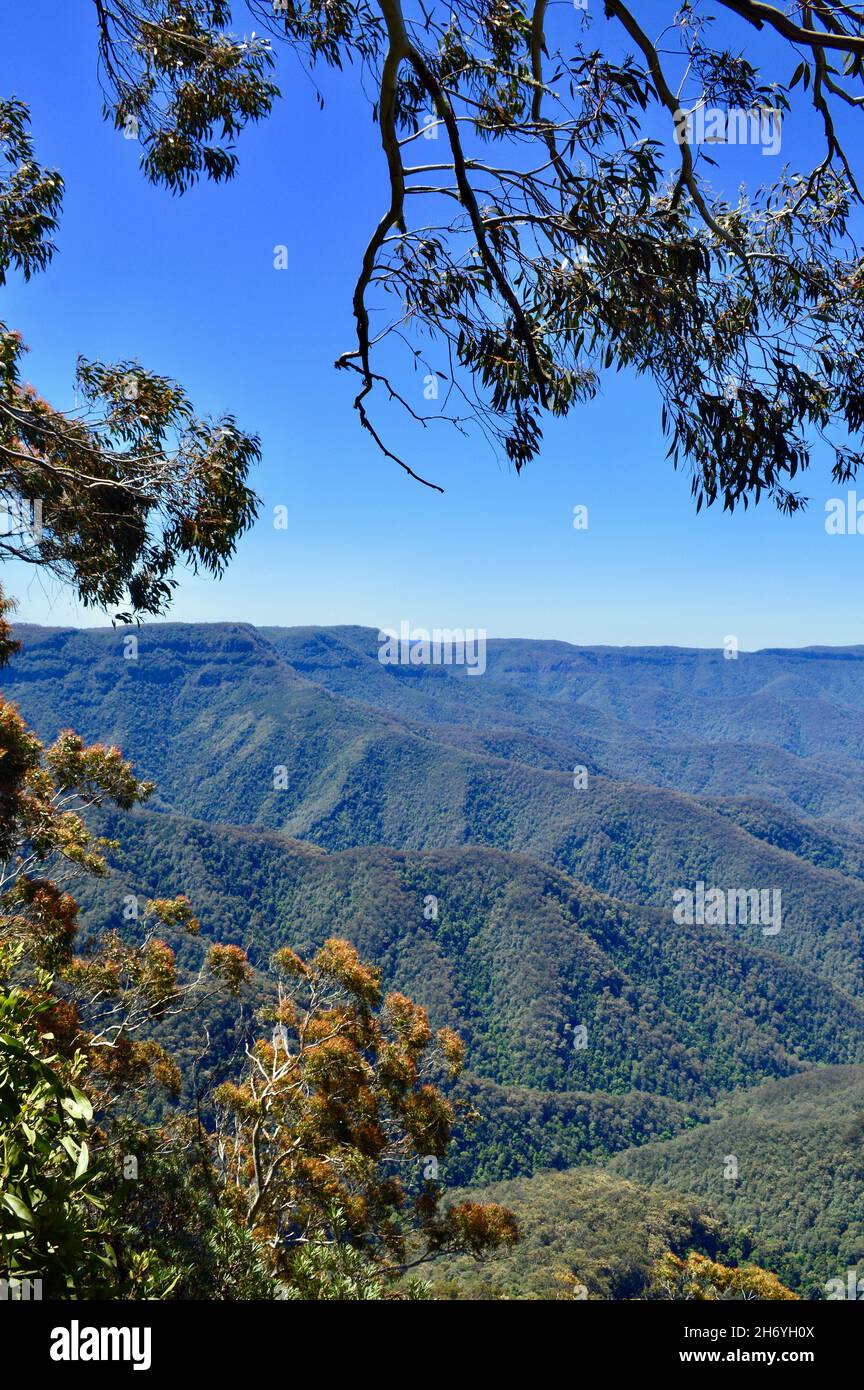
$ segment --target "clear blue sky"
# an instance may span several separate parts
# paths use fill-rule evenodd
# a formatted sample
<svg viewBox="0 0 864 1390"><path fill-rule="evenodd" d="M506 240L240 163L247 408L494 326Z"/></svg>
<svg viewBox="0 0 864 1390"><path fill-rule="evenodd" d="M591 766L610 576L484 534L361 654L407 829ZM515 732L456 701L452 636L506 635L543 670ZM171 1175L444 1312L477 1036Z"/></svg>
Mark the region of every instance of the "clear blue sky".
<svg viewBox="0 0 864 1390"><path fill-rule="evenodd" d="M387 416L388 429L415 467L447 488L442 498L407 480L358 429L351 407L351 382L331 364L352 341L350 295L362 247L381 208L385 177L374 128L353 74L326 79L324 113L318 110L310 81L292 63L279 73L285 95L270 121L242 137L240 175L226 187L201 186L179 200L146 184L137 169L139 149L103 123L97 82L93 12L87 0L5 0L0 21L1 85L31 105L38 158L64 174L66 195L56 257L47 274L3 292L1 313L29 342L28 376L57 406L69 405L76 354L110 360L128 356L183 381L201 412L233 411L242 426L261 434L265 458L254 479L263 511L222 582L184 578L169 616L181 620L242 620L264 624L483 626L491 636L555 637L577 643L717 645L734 633L743 647L859 642L864 537L827 537L824 528L824 501L837 493L824 466L804 480L812 503L805 515L786 520L766 506L730 517L717 510L695 516L686 477L667 464L653 388L628 376L608 377L598 401L548 428L544 454L520 477L498 465L481 440L465 441L442 426L423 434ZM18 569L4 577L25 621L104 624L106 615L83 610L42 577ZM589 506L589 530L572 529L575 504ZM288 531L272 529L272 508L288 506ZM288 246L289 270L273 269L275 244Z"/></svg>

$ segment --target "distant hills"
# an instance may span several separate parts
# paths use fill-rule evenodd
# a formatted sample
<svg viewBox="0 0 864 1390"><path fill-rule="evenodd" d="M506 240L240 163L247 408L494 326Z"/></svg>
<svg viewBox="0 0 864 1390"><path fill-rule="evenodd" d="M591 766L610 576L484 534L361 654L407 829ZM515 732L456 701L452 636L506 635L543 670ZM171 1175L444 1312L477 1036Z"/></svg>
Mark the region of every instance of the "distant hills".
<svg viewBox="0 0 864 1390"><path fill-rule="evenodd" d="M864 648L724 654L674 649L574 648L560 642L490 641L485 675L469 677L461 667L386 667L377 660L377 633L368 629L262 629L228 623L82 631L21 627L24 650L3 675L4 689L44 738L69 725L90 739L117 743L158 789L150 810L103 820L123 843L112 876L88 888L83 904L91 926L121 925L124 895L187 892L208 934L244 943L263 976L269 952L284 941L303 951L333 932L347 936L398 985L465 1036L469 1068L460 1090L465 1115L445 1176L449 1184L487 1182L616 1157L616 1172L647 1185L691 1192L734 1222L745 1216L768 1266L798 1281L856 1248L856 1228L799 1239L784 1252L772 1205L748 1204L699 1168L733 1122L744 1154L762 1153L748 1098L769 1079L789 1101L782 1124L792 1123L812 1078L857 1076L864 1050ZM781 890L781 932L767 937L754 922L713 926L672 920L673 893L698 882L730 889ZM224 1015L212 1067L218 1072L242 1033L243 1018ZM820 1094L819 1111L843 1111L846 1082ZM172 1038L189 1057L196 1041Z"/></svg>
<svg viewBox="0 0 864 1390"><path fill-rule="evenodd" d="M726 804L649 782L622 781L607 774L578 743L583 706L592 721L591 706L555 691L573 687L562 644L493 643L486 676L470 678L457 668L431 668L406 678L354 646L327 641L332 684L354 692L334 691L321 684L322 664L310 668L309 643L316 652L327 633L303 638L301 662L285 633L278 643L247 626L156 625L139 631L137 660L125 660L124 632L23 629L24 655L12 665L4 685L44 737L69 722L87 737L114 740L157 785L161 806L201 819L274 828L332 850L377 843L403 849L485 844L525 854L563 869L604 894L670 910L676 888L703 881L731 888L780 888L783 899L783 928L771 947L856 994L864 990L860 944L864 923L864 884L858 874L861 841L856 820L840 826L784 807L770 816L753 811L754 786L738 759L743 745L730 745ZM722 703L706 673L728 687L732 665L743 672L749 659L667 651L650 663L651 681L664 671L678 701L683 661L709 711ZM525 729L512 757L478 749L478 731L443 722L447 709L482 716L490 743L496 693L500 692L499 725L517 703ZM555 768L524 760L529 721L542 722L551 703L561 733L571 720L569 762ZM574 652L570 664L590 663L594 687L612 706L642 709L646 699L623 697L625 658L611 654L607 678L595 673L605 654ZM439 720L423 723L357 697L403 688L407 680L428 706L438 700ZM864 659L851 652L836 660L819 653L812 658L814 686L824 704L830 677L851 699L850 668L864 672ZM779 654L764 657L771 685L800 689L812 664L791 654L795 675L783 678ZM820 759L787 754L801 778L821 773ZM758 925L727 929L752 945L760 945ZM588 788L574 789L572 765L589 765ZM843 777L864 787L854 759L843 766ZM539 669L537 694L530 693L529 674ZM333 665L342 652L350 675ZM376 634L359 630L367 646Z"/></svg>

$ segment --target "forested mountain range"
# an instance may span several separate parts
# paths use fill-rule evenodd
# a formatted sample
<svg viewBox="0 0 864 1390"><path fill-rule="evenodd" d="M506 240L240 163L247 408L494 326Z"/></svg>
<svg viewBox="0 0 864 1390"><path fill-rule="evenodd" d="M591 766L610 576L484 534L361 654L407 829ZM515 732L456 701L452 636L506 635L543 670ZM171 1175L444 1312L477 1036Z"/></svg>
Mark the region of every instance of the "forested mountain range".
<svg viewBox="0 0 864 1390"><path fill-rule="evenodd" d="M144 811L136 814L112 874L82 894L89 918L99 928L119 924L126 895L188 892L202 921L202 941L188 944L189 964L210 937L237 942L263 970L270 952L287 941L302 954L322 944L336 922L364 955L382 965L387 982L411 994L439 1021L455 1027L468 1043L469 1082L487 1083L485 1110L494 1107L495 1122L465 1136L471 1155L454 1150L451 1161L460 1178L505 1176L563 1160L573 1162L679 1129L720 1091L823 1062L864 1061L864 1005L846 992L775 953L700 926L670 928L668 913L598 895L569 876L523 856L480 847L427 851L395 851L376 846L329 853L265 832L253 832ZM535 1133L526 1151L524 1105L531 1101L571 1113L587 1091L603 1097L604 1121ZM111 816L104 828L119 837L122 820Z"/></svg>
<svg viewBox="0 0 864 1390"><path fill-rule="evenodd" d="M114 690L120 671L146 689L158 685L170 699L165 719L200 710L202 696L216 688L229 705L219 751L228 752L233 701L240 695L251 701L247 711L275 721L262 730L267 737L280 729L280 706L263 700L264 688L281 697L281 718L303 718L305 735L327 735L335 715L341 725L340 749L361 731L369 738L434 736L437 742L562 774L578 760L607 777L713 797L758 798L857 826L864 820L864 801L859 774L864 757L864 648L742 653L733 661L716 652L661 649L575 648L557 642L488 641L484 676L469 676L463 667L381 665L374 629L257 629L245 624L155 624L139 630L137 661L124 660L124 629L71 630L20 626L26 653L7 677L12 685L28 684L35 711L50 724L69 696L85 719L95 712L123 726L138 703L129 684ZM362 703L362 718L352 717L344 701ZM313 713L310 709L311 686L318 688Z"/></svg>
<svg viewBox="0 0 864 1390"><path fill-rule="evenodd" d="M246 945L264 992L269 952L285 943L304 954L336 931L467 1043L468 1068L458 1090L465 1115L443 1173L447 1183L476 1185L615 1158L616 1171L643 1184L692 1193L732 1231L746 1225L765 1264L797 1284L839 1259L864 1257L864 1234L853 1201L834 1203L836 1229L798 1232L784 1250L778 1203L799 1178L777 1167L766 1203L755 1159L733 1192L714 1171L717 1146L757 1156L791 1124L810 1155L821 1115L864 1102L848 1081L864 1063L864 648L748 653L570 647L557 642L491 641L483 676L455 667L381 665L372 629L262 629L227 623L77 631L21 627L24 649L4 675L4 690L44 739L70 724L87 739L116 743L158 790L148 809L101 819L122 843L110 875L81 893L87 926L136 932L123 904L156 894L188 893L208 938ZM756 923L682 925L672 917L675 891L702 883L782 892L782 930L767 936ZM226 1008L210 1018L214 1077L243 1038L243 1016ZM753 1088L768 1082L780 1129L758 1128ZM200 1051L195 1029L171 1040L188 1062ZM184 965L191 969L202 943L188 942ZM545 1193L549 1176L523 1192Z"/></svg>
<svg viewBox="0 0 864 1390"><path fill-rule="evenodd" d="M746 826L754 813L736 802L722 813L710 800L644 782L621 781L593 768L587 753L588 787L575 790L572 770L580 755L575 734L568 764L551 768L523 761L521 744L512 758L466 746L464 727L418 722L331 691L294 668L254 629L238 625L160 626L141 629L135 660L126 660L123 632L24 629L25 652L10 671L5 688L43 737L69 722L86 737L113 740L157 786L160 805L202 819L272 828L332 850L379 843L401 849L486 844L523 853L563 869L600 892L669 909L676 889L702 880L726 887L781 889L784 927L771 945L857 994L864 988L860 943L864 912L864 885L856 873L859 843L848 827L785 811L774 824L763 813L753 834ZM455 668L430 668L430 685L474 690L494 674L494 660L485 676L472 678ZM755 780L740 769L726 778L726 791L752 797ZM372 656L375 678L404 685L403 667L384 667ZM555 714L561 724L582 705L562 696ZM789 755L796 771L820 770L819 759ZM758 945L759 927L738 925L728 931ZM842 770L850 782L859 780L853 759ZM789 852L796 844L807 844L807 857ZM482 715L490 739L491 712Z"/></svg>

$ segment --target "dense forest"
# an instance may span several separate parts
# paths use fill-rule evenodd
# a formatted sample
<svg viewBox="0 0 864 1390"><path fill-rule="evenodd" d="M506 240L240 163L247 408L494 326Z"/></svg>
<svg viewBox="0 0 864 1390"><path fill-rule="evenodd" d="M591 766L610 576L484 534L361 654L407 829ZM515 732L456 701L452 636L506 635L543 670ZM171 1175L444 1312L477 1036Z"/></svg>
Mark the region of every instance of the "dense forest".
<svg viewBox="0 0 864 1390"><path fill-rule="evenodd" d="M857 1067L819 1069L725 1097L708 1116L708 1123L670 1142L623 1153L612 1161L612 1170L656 1188L686 1190L718 1212L730 1226L749 1232L753 1258L771 1269L805 1297L819 1297L828 1281L854 1269L856 1280L864 1273L864 1155L864 1071ZM724 1177L726 1154L737 1156L737 1178Z"/></svg>
<svg viewBox="0 0 864 1390"><path fill-rule="evenodd" d="M428 1286L440 1297L563 1297L568 1277L596 1298L666 1297L653 1265L664 1256L761 1265L803 1297L819 1297L827 1280L863 1256L860 1173L852 1142L864 1049L860 942L864 883L858 872L864 841L854 812L823 819L779 800L725 798L668 786L671 764L659 757L653 783L632 783L597 766L598 743L588 755L590 795L575 788L559 765L554 721L604 725L605 754L646 741L644 681L655 711L657 749L666 749L666 714L693 654L643 653L630 665L603 653L509 643L494 651L477 709L464 673L382 674L369 634L260 632L250 628L154 626L139 636L135 661L123 658L123 633L22 630L24 650L9 669L8 689L42 737L57 737L62 709L83 729L133 751L136 769L159 787L147 806L86 811L91 830L106 839L107 872L78 885L82 922L94 943L114 932L140 948L150 939L144 903L188 897L199 929L173 943L181 980L197 981L214 947L241 952L250 973L240 994L204 992L149 1024L147 1033L180 1065L176 1094L147 1100L150 1123L169 1124L194 1111L209 1127L219 1122L221 1095L280 995L271 962L284 947L310 960L336 932L379 970L383 988L415 999L435 1028L453 1029L464 1044L464 1069L446 1088L452 1110L447 1149L435 1161L440 1194L512 1208L523 1236L477 1271L454 1256ZM672 918L672 888L713 874L723 883L777 883L783 891L783 932L765 937L756 925L683 925ZM748 702L763 702L762 687L795 680L801 689L795 766L810 767L803 729L810 703L849 700L848 669L857 657L773 653L742 659ZM747 718L718 719L725 695L706 679L701 737L687 736L717 767L746 755ZM548 1252L547 1210L563 1214ZM726 1155L736 1157L738 1178L723 1178ZM614 1186L620 1174L646 1190ZM782 749L789 728L771 734Z"/></svg>

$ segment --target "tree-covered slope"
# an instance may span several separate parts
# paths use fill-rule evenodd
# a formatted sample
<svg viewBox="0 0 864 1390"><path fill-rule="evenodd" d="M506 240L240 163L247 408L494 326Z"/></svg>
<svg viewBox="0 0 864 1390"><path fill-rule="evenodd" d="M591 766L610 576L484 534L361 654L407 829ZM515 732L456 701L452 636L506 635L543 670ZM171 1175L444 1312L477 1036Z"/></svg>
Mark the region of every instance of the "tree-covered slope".
<svg viewBox="0 0 864 1390"><path fill-rule="evenodd" d="M403 852L374 847L327 853L276 834L208 824L146 811L133 816L111 875L92 886L83 899L88 925L134 931L127 904L155 894L188 893L202 922L202 945L210 936L247 946L252 961L264 972L270 952L285 943L305 955L336 931L384 970L385 979L427 1006L435 1025L452 1024L466 1039L469 1075L465 1085L478 1114L452 1155L453 1180L489 1179L546 1166L564 1166L677 1130L697 1118L715 1093L824 1062L864 1061L864 1006L795 963L709 928L676 926L668 914L603 897L561 872L521 856L483 847ZM190 941L185 964L192 968L199 945ZM213 1035L236 1037L223 1018ZM121 818L105 817L108 833L120 831Z"/></svg>
<svg viewBox="0 0 864 1390"><path fill-rule="evenodd" d="M604 894L669 910L676 889L701 881L728 889L780 889L783 905L782 931L770 940L771 948L857 993L864 987L859 941L864 927L864 882L848 873L848 855L842 872L788 852L696 797L590 773L587 788L574 788L572 775L486 754L447 739L440 726L418 724L331 692L296 672L258 632L239 625L164 625L143 630L135 660L124 659L125 633L25 630L25 655L15 663L8 689L44 736L54 734L64 714L88 737L112 738L157 785L162 804L205 819L272 827L332 850L379 843L406 849L481 843L523 853L566 870ZM766 946L758 925L740 923L727 931L754 946Z"/></svg>
<svg viewBox="0 0 864 1390"><path fill-rule="evenodd" d="M703 795L728 796L747 791L817 816L839 816L861 824L864 807L860 777L864 755L864 648L743 652L732 662L719 650L664 648L577 648L561 642L502 639L487 642L487 668L482 678L467 676L463 667L382 667L375 630L354 627L325 629L261 629L277 652L296 670L334 692L418 721L473 729L475 743L496 755L509 744L519 748L522 760L552 769L579 759L611 776Z"/></svg>
<svg viewBox="0 0 864 1390"><path fill-rule="evenodd" d="M657 1189L687 1191L719 1212L730 1226L751 1232L755 1259L807 1296L824 1296L826 1281L837 1278L846 1283L849 1268L864 1275L864 1066L822 1067L723 1098L712 1112L708 1123L670 1140L623 1152L611 1160L612 1171ZM735 1172L728 1159L735 1158L738 1177L724 1176Z"/></svg>
<svg viewBox="0 0 864 1390"><path fill-rule="evenodd" d="M202 938L182 944L181 967L193 971L211 938L243 945L257 971L254 995L267 994L267 957L282 944L307 955L334 933L347 938L397 986L462 1034L468 1047L455 1138L440 1175L447 1187L535 1177L523 1193L530 1214L528 1245L488 1288L546 1297L563 1271L579 1272L596 1296L625 1296L645 1283L645 1229L682 1250L713 1205L733 1231L751 1230L755 1258L801 1289L861 1257L860 1175L852 1148L864 1069L864 836L856 826L860 653L759 653L728 672L717 654L581 651L560 644L490 643L489 672L481 680L453 670L388 671L362 628L289 633L218 624L152 626L137 633L28 629L5 688L45 737L72 723L87 738L116 742L159 787L152 809L98 819L121 843L109 875L82 893L85 930L115 927L134 938L136 903L185 892L202 922ZM159 1026L190 1076L212 1081L241 1056L251 1012L223 1002ZM701 881L728 889L780 889L783 907L780 934L765 937L758 924L682 925L671 914L675 890ZM613 1157L621 1176L652 1186L650 1197L608 1175L569 1170ZM593 1241L616 1202L622 1213L609 1256ZM548 1230L555 1203L570 1214L559 1239ZM739 1160L739 1181L724 1180L717 1154ZM847 815L846 823L807 814L813 805ZM842 738L815 729L837 711ZM573 761L588 765L587 786L573 785Z"/></svg>
<svg viewBox="0 0 864 1390"><path fill-rule="evenodd" d="M504 1203L517 1214L521 1241L511 1250L494 1255L482 1265L463 1257L446 1260L434 1270L433 1289L436 1297L463 1299L549 1299L626 1300L646 1295L651 1265L665 1250L681 1256L692 1250L723 1259L730 1244L721 1223L694 1199L663 1191L654 1191L595 1168L579 1168L565 1172L540 1174L495 1184L471 1195Z"/></svg>

